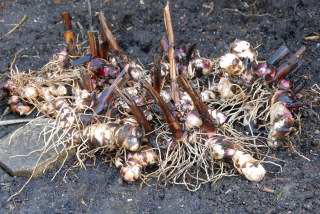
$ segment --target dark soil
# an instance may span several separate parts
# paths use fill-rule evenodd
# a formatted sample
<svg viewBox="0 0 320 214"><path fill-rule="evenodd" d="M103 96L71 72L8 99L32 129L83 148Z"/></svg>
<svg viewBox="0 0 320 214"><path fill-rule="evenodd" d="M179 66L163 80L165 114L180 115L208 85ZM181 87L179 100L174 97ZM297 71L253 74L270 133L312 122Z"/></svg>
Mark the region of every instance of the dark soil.
<svg viewBox="0 0 320 214"><path fill-rule="evenodd" d="M283 165L283 172L279 174L269 173L263 181L257 184L249 182L242 177L229 177L215 184L203 186L198 192L189 192L178 186L169 186L162 188L120 184L117 170L98 160L97 166L84 169L71 170L64 181L62 176L73 164L69 163L55 180L51 181L53 172L32 181L20 195L10 202L6 202L8 196L18 190L25 182L27 178L12 178L6 175L0 169L0 213L74 213L79 212L102 213L303 213L318 213L320 206L320 158L319 153L320 123L313 114L304 113L303 134L295 143L297 150L312 160L307 161L290 150L282 149L274 154L286 161ZM196 43L204 56L218 56L227 49L230 42L237 38L244 39L259 47L260 58L268 57L272 50L285 43L294 50L302 46L304 36L320 30L320 0L244 0L188 1L178 0L171 2L177 45ZM85 1L51 0L2 0L0 4L0 36L8 31L26 14L29 18L28 22L11 35L0 42L0 72L7 72L10 61L18 50L24 49L17 63L19 70L35 69L45 64L53 54L62 48L63 29L59 14L64 10L69 10L76 21L80 22L88 30L88 15ZM145 63L150 63L159 51L159 42L164 30L162 18L162 9L165 2L148 0L125 0L119 1L105 0L92 0L93 11L104 11L107 17L112 24L115 35L126 52ZM290 77L299 82L305 77L308 87L315 83L320 83L320 43L308 42L304 65L301 70ZM5 135L17 127L0 127L0 136ZM274 193L263 192L263 188L273 189ZM314 110L319 113L319 109Z"/></svg>

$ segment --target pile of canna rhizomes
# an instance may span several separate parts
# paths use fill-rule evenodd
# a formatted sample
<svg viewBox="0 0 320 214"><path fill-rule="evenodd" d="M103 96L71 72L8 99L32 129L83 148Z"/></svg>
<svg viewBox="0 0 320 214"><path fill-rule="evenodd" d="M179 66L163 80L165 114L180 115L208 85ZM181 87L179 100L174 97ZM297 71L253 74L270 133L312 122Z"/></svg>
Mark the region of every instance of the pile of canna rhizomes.
<svg viewBox="0 0 320 214"><path fill-rule="evenodd" d="M302 105L295 97L295 89L290 81L285 78L289 73L299 69L305 46L292 54L285 44L279 48L265 61L260 61L257 56L257 51L246 41L236 40L231 44L229 52L219 58L213 59L202 57L194 44L189 47L176 48L174 34L168 3L164 9L165 36L160 41L161 53L148 70L128 56L119 46L102 12L97 13L96 17L101 27L99 33L91 30L87 34L87 41L79 42L73 28L71 17L68 12L63 12L62 17L65 28L64 37L66 48L54 56L52 60L38 71L20 72L12 67L9 79L1 88L10 95L8 103L11 111L26 116L33 111L52 119L45 132L50 134L48 139L59 136L52 146L64 145L65 150L75 149L80 165L84 166L84 160L94 157L95 152L100 151L111 159L115 166L120 168L120 174L124 181L131 182L139 180L146 182L151 178L157 178L160 184L172 183L185 185L191 191L197 190L202 184L215 181L225 176L240 174L250 181L260 181L265 177L266 171L263 164L272 164L281 167L272 161L270 150L290 142L290 135L297 133L295 116Z"/></svg>

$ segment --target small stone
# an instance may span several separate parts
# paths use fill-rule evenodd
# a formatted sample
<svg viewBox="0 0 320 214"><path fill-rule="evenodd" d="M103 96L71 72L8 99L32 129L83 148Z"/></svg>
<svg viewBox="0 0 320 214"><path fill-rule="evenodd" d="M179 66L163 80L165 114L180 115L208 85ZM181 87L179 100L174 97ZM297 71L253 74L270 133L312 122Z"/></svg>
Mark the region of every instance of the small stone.
<svg viewBox="0 0 320 214"><path fill-rule="evenodd" d="M43 171L57 166L62 162L68 153L60 147L56 147L51 149L47 149L48 145L52 145L52 142L57 139L57 137L52 139L49 143L45 141L45 137L43 133L43 129L45 128L48 123L48 119L38 118L13 133L6 136L0 139L0 165L6 172L12 176L31 176L33 172L33 177L43 174ZM43 153L45 147L47 151ZM70 153L72 151L69 151L69 157L71 156Z"/></svg>

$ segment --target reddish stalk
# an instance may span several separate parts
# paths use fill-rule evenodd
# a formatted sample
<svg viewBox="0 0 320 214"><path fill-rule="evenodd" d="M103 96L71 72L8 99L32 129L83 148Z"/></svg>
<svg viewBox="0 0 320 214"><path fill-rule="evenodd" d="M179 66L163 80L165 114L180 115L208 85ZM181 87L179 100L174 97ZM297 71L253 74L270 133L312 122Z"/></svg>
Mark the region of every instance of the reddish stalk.
<svg viewBox="0 0 320 214"><path fill-rule="evenodd" d="M161 73L160 62L161 58L157 59L156 59L152 72L152 85L155 90L159 93L160 93L161 89L162 82L161 77Z"/></svg>
<svg viewBox="0 0 320 214"><path fill-rule="evenodd" d="M290 52L288 48L285 44L281 46L268 58L267 63L267 64L272 65L279 61L289 54L289 52Z"/></svg>
<svg viewBox="0 0 320 214"><path fill-rule="evenodd" d="M164 115L164 118L168 124L171 131L173 135L176 140L180 140L181 139L183 135L181 127L179 123L175 117L173 115L167 105L163 100L160 95L147 81L142 81L143 87L145 87L153 97L159 105Z"/></svg>
<svg viewBox="0 0 320 214"><path fill-rule="evenodd" d="M301 59L306 49L305 45L304 47L303 45L296 53L292 54L288 60L282 64L281 64L277 70L276 76L274 78L275 81L279 81L285 78L291 71L296 69L299 66L300 62Z"/></svg>
<svg viewBox="0 0 320 214"><path fill-rule="evenodd" d="M201 97L194 91L192 87L187 80L183 75L180 75L178 78L178 82L181 87L188 93L192 100L196 108L199 113L201 118L203 121L203 128L208 132L213 132L217 129L215 129L215 124L212 119L211 115L209 113L208 108L206 104L202 102Z"/></svg>
<svg viewBox="0 0 320 214"><path fill-rule="evenodd" d="M177 83L177 77L176 66L174 48L175 44L174 43L174 35L172 22L169 4L168 1L163 11L164 16L164 20L165 28L169 44L168 51L168 56L170 65L170 69L171 89L171 96L174 101L177 102L179 101L179 97Z"/></svg>
<svg viewBox="0 0 320 214"><path fill-rule="evenodd" d="M81 87L91 93L93 90L94 92L95 87L91 77L89 73L85 72L81 72L80 75L80 81Z"/></svg>
<svg viewBox="0 0 320 214"><path fill-rule="evenodd" d="M116 91L121 97L129 106L132 113L136 119L139 124L142 124L146 132L149 133L153 130L149 122L146 118L142 111L141 110L137 105L135 101L127 94L126 93L121 91L120 89L116 87L115 89Z"/></svg>
<svg viewBox="0 0 320 214"><path fill-rule="evenodd" d="M101 44L100 42L99 54L100 58L106 59L107 58L108 46L107 42L102 42Z"/></svg>
<svg viewBox="0 0 320 214"><path fill-rule="evenodd" d="M111 29L108 25L105 17L103 12L99 12L98 14L97 12L98 19L100 23L101 30L100 30L102 37L103 42L106 42L108 45L108 47L117 52L121 52L121 49L117 42L115 37L113 35Z"/></svg>
<svg viewBox="0 0 320 214"><path fill-rule="evenodd" d="M65 11L61 14L63 21L65 30L64 34L64 38L65 42L67 45L67 49L68 53L72 55L76 55L76 38L75 34L72 30L72 23L71 21L72 19L69 13L70 12Z"/></svg>
<svg viewBox="0 0 320 214"><path fill-rule="evenodd" d="M93 56L91 57L99 57L99 43L97 35L96 35L97 33L92 31L88 31L88 38L90 54Z"/></svg>

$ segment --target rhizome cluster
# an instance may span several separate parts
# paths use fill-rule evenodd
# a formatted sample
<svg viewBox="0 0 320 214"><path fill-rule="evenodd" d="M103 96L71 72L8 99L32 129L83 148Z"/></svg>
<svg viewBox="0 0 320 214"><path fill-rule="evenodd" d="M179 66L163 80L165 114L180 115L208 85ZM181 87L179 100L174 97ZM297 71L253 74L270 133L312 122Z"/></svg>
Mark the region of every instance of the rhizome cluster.
<svg viewBox="0 0 320 214"><path fill-rule="evenodd" d="M215 181L224 176L228 176L238 173L251 181L261 181L266 173L263 163L275 164L269 154L271 149L276 148L287 142L292 134L297 134L295 115L301 105L292 92L296 90L286 76L301 66L301 60L305 46L292 53L285 44L278 48L265 62L257 59L257 51L249 42L237 39L230 46L229 52L216 59L201 57L195 45L176 48L169 6L164 7L164 19L166 35L161 40L161 52L152 65L146 68L129 57L119 46L102 12L97 13L96 17L100 25L100 32L87 31L88 41L79 42L74 32L71 17L67 11L62 14L65 29L64 36L66 47L38 71L20 72L12 66L9 78L1 87L9 97L8 103L10 110L23 116L37 110L39 116L52 118L44 131L48 136L47 150L62 146L67 151L75 150L80 165L84 165L85 159L94 157L98 151L109 158L119 168L122 179L128 182L140 180L147 182L151 178L157 178L160 183L184 184L189 190L197 190L202 184Z"/></svg>

